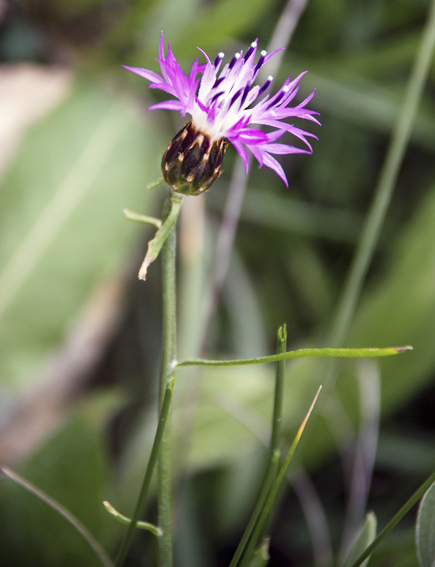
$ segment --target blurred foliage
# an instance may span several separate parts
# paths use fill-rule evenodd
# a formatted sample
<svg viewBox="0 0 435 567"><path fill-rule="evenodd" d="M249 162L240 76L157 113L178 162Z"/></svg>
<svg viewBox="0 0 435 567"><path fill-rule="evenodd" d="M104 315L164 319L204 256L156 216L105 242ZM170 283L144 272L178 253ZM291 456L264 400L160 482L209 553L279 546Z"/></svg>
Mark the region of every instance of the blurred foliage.
<svg viewBox="0 0 435 567"><path fill-rule="evenodd" d="M0 189L0 404L5 421L44 377L44 371L102 282L123 275L123 316L91 373L78 408L71 399L72 412L29 457L11 466L71 510L113 554L120 529L98 504L105 498L127 515L142 477L155 425L154 393L159 352L160 300L158 264L152 266L147 284L134 281L151 229L135 226L122 218L123 207L155 216L165 189L146 191L145 186L159 175L160 155L177 129L166 112L145 113L152 97L146 82L121 70L121 63L157 69L156 57L161 29L185 70L201 48L211 55L245 48L256 36L265 49L285 4L277 0L26 0L8 4L1 15L0 60L9 66L24 63L71 69L75 77L66 98L28 130L2 177ZM321 111L322 128L309 129L319 136L312 156L281 156L291 186L288 192L273 172L253 165L232 262L207 351L213 358L255 356L273 352L276 328L286 321L291 347L324 345L400 104L429 3L425 0L309 0L273 85L308 68L301 84L301 97L317 88L311 107ZM435 62L431 73L390 209L345 346L414 345L415 351L380 363L383 423L370 501L381 528L434 466L435 231ZM180 372L175 395L176 508L179 519L176 546L180 566L226 565L243 527L262 472L263 443L268 437L274 369L270 367ZM336 431L353 444L361 407L357 384L361 364L341 361L333 368L326 362L306 360L288 365L283 430L290 441L320 382L329 386L301 444L300 458L312 473L330 520L334 550L338 547L346 490L338 464ZM54 512L5 478L0 486L1 548L8 565L95 565L91 551ZM224 174L206 196L204 250L183 247L184 227L181 233L180 278L180 346L183 356L196 356L201 341L204 310L218 226L235 155L229 147ZM313 559L309 539L295 496L290 493L276 527L277 538L270 565L309 565ZM412 518L372 558L370 565L416 565ZM129 392L130 403L108 422L114 408L96 403L95 388L111 391L113 384ZM130 563L138 564L144 548L154 557L150 534L139 536ZM189 219L195 238L201 238L201 210Z"/></svg>
<svg viewBox="0 0 435 567"><path fill-rule="evenodd" d="M100 542L106 545L115 528L102 505L102 500L106 497L109 477L109 464L104 441L103 426L113 408L113 401L102 395L99 400L94 397L89 398L83 406L74 411L56 433L33 454L22 463L20 468L22 475L65 507L79 519ZM96 564L95 554L80 534L53 509L9 480L5 480L0 487L1 503L0 515L2 526L2 563L10 566L35 565L53 566L64 565L69 567Z"/></svg>

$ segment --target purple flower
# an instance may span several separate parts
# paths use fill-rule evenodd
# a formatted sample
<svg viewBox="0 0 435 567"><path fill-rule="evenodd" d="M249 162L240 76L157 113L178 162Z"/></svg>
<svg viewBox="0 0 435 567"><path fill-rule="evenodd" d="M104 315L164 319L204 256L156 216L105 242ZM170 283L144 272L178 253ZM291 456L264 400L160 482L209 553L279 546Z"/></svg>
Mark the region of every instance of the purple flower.
<svg viewBox="0 0 435 567"><path fill-rule="evenodd" d="M253 42L244 56L242 52L235 54L232 60L221 68L224 54L220 52L213 63L201 49L206 61L204 65L195 60L188 76L184 73L175 58L168 41L168 52L165 56L162 32L159 48L159 62L162 76L147 69L128 67L124 68L150 80L149 87L162 90L175 98L152 105L149 109L166 109L180 112L182 116L191 115L191 122L185 126L169 145L162 162L163 175L171 187L183 193L197 194L208 188L219 175L227 140L233 144L243 161L247 173L249 164L247 148L259 162L260 167L264 165L272 169L287 183L285 173L273 154L313 153L307 138L316 136L284 121L291 116L319 123L315 116L319 113L305 108L314 96L314 91L302 102L295 106L289 106L297 94L302 73L292 81L290 76L274 96L266 94L254 105L255 101L266 91L273 79L270 75L262 86L254 84L259 71L278 50L269 53L262 51L256 64L257 40ZM287 132L294 135L307 146L303 149L277 141ZM252 125L269 127L267 133ZM193 150L196 157L186 162ZM192 191L188 188L189 184L194 186Z"/></svg>

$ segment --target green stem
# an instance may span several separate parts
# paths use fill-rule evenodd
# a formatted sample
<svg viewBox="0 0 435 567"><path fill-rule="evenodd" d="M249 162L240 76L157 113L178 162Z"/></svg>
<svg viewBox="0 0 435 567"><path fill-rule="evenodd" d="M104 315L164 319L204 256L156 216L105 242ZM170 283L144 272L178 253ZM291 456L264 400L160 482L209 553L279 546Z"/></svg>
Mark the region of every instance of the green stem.
<svg viewBox="0 0 435 567"><path fill-rule="evenodd" d="M435 481L435 471L420 487L392 519L365 550L355 562L350 567L358 567L366 559L370 556L373 551L397 524L425 493Z"/></svg>
<svg viewBox="0 0 435 567"><path fill-rule="evenodd" d="M115 565L115 567L120 567L122 566L133 538L139 518L144 506L151 482L152 477L157 461L159 455L159 451L166 428L167 423L170 417L170 410L172 398L172 394L174 385L174 378L170 378L165 391L163 402L159 416L159 420L149 460L142 485L133 515L130 522L120 549Z"/></svg>
<svg viewBox="0 0 435 567"><path fill-rule="evenodd" d="M160 402L161 408L167 383L173 372L176 353L176 237L174 222L166 238L162 251L162 276L163 298L163 346L160 381ZM158 524L162 531L162 536L158 539L159 553L159 567L172 567L172 539L171 516L171 416L169 415L168 422L163 435L159 456L158 471ZM181 198L172 192L164 207L163 217L169 218L173 212L175 206L181 205Z"/></svg>
<svg viewBox="0 0 435 567"><path fill-rule="evenodd" d="M229 567L236 567L246 547L260 515L262 511L268 495L275 478L280 456L279 450L273 453L270 460L269 460L265 475L256 504L250 518L240 542L233 557Z"/></svg>
<svg viewBox="0 0 435 567"><path fill-rule="evenodd" d="M254 528L276 476L276 472L279 465L282 415L284 380L285 360L278 360L276 367L276 373L274 403L272 422L272 429L269 456L269 460L256 504L244 533L232 560L230 567L235 567L240 559L247 545ZM277 355L285 353L287 338L286 326L284 325L278 330L277 347Z"/></svg>
<svg viewBox="0 0 435 567"><path fill-rule="evenodd" d="M414 120L420 101L429 70L435 43L435 1L433 0L431 6L419 50L416 57L399 118L394 129L375 192L374 200L369 211L347 280L332 329L330 340L334 346L342 344L354 312L356 305L389 205L399 172L400 167L411 133Z"/></svg>
<svg viewBox="0 0 435 567"><path fill-rule="evenodd" d="M270 445L270 449L271 455L280 448L282 416L283 398L284 386L285 360L278 360L276 366L276 373L274 399L271 440ZM284 325L278 330L277 347L277 353L278 355L286 353L287 335L286 325Z"/></svg>
<svg viewBox="0 0 435 567"><path fill-rule="evenodd" d="M402 347L374 348L361 348L357 349L341 348L302 349L261 357L250 359L218 360L213 360L197 359L187 360L177 363L175 367L192 366L236 366L251 365L282 361L299 358L312 357L323 357L356 358L381 357L396 355L409 350L413 350L411 346L404 346Z"/></svg>
<svg viewBox="0 0 435 567"><path fill-rule="evenodd" d="M239 567L246 567L254 551L255 546L261 535L273 504L292 458L315 404L320 393L321 387L320 387L301 425L289 450L285 460L278 473L270 489L266 498L257 522Z"/></svg>

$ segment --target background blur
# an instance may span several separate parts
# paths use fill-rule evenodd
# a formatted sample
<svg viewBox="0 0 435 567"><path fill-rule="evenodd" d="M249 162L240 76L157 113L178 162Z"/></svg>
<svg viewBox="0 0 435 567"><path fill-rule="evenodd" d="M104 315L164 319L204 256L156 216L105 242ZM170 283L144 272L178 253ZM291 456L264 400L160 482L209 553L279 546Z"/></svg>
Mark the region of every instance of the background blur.
<svg viewBox="0 0 435 567"><path fill-rule="evenodd" d="M212 59L220 50L230 57L258 37L260 50L266 48L286 4L277 0L0 0L0 460L66 506L83 522L113 556L122 527L106 514L101 503L105 499L128 516L144 470L155 425L155 398L160 352L161 306L159 260L150 267L147 283L137 282L137 272L154 229L124 220L123 208L158 216L166 191L163 185L148 191L145 185L160 176L160 156L184 121L170 112L145 110L160 95L147 89L148 82L121 69L121 64L159 70L155 61L161 29L185 72L202 47ZM309 107L319 111L322 126L301 124L319 137L312 156L281 156L290 189L269 169L252 168L230 266L205 352L212 358L260 356L274 352L277 327L287 322L290 348L328 345L332 321L398 112L428 8L428 0L309 0L271 88L307 69L298 100L318 89ZM379 440L368 503L382 527L435 467L435 411L435 67L434 63L408 151L361 298L344 346L362 347L414 345L414 351L384 361L287 363L284 433L290 443L320 383L327 385L297 455L294 489L287 485L273 528L270 566L329 565L330 553L346 547L346 529L362 520L367 486L359 485L354 446L366 447L363 478L369 478L380 419ZM180 372L175 389L175 506L177 566L227 566L244 527L260 480L268 437L274 368L269 366ZM179 243L179 358L197 356L203 335L216 240L236 153L229 147L222 176L207 195L186 200L182 214ZM10 567L98 565L90 548L58 514L6 478L0 484L0 564ZM414 510L387 540L370 565L416 566L413 536ZM140 533L129 561L131 566L153 564L155 549L151 534ZM153 519L153 504L145 516Z"/></svg>

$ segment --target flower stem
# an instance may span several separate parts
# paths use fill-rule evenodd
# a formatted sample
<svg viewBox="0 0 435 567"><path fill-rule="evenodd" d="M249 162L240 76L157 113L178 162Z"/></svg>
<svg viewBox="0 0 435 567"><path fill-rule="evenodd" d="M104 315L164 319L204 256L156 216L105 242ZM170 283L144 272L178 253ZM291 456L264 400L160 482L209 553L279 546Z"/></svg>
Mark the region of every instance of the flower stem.
<svg viewBox="0 0 435 567"><path fill-rule="evenodd" d="M152 477L158 457L162 439L165 431L170 412L172 397L172 393L174 385L174 378L171 378L168 383L166 389L163 402L159 416L159 421L149 460L142 485L133 515L130 521L116 561L115 567L121 567L123 564L134 535L140 515L143 509L151 482ZM158 533L159 537L162 534Z"/></svg>
<svg viewBox="0 0 435 567"><path fill-rule="evenodd" d="M174 362L176 358L176 292L175 288L176 280L176 236L174 223L167 237L162 250L162 276L163 298L163 346L160 381L160 409L162 406L166 387L174 370ZM163 435L159 454L158 473L158 524L162 531L162 536L158 539L159 553L159 567L172 567L172 539L171 516L171 414L170 411ZM170 215L174 205L174 201L177 197L172 191L164 206L163 215L164 219Z"/></svg>
<svg viewBox="0 0 435 567"><path fill-rule="evenodd" d="M176 329L175 268L175 253L176 249L175 224L181 205L182 199L171 191L163 206L163 227L171 226L165 233L165 238L162 243L162 268L163 304L163 338L162 361L159 388L159 419L150 457L137 503L119 552L115 567L122 567L134 535L140 515L143 509L155 467L158 461L158 527L159 563L160 567L172 567L172 540L170 498L171 411L172 403L172 395L174 384Z"/></svg>

